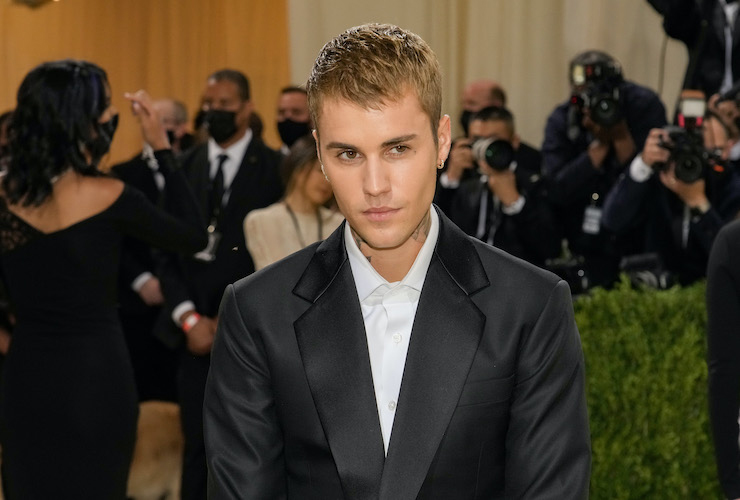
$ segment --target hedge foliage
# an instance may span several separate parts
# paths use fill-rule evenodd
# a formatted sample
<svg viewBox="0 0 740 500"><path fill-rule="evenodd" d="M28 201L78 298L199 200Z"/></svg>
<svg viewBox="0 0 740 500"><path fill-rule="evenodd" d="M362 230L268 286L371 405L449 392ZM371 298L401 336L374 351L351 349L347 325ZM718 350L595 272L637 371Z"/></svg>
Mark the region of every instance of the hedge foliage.
<svg viewBox="0 0 740 500"><path fill-rule="evenodd" d="M708 416L707 398L705 283L662 291L632 288L625 279L613 289L608 291L598 289L576 299L574 305L586 361L587 398L589 411L593 458L591 489L591 499L718 499L722 497L717 480Z"/></svg>

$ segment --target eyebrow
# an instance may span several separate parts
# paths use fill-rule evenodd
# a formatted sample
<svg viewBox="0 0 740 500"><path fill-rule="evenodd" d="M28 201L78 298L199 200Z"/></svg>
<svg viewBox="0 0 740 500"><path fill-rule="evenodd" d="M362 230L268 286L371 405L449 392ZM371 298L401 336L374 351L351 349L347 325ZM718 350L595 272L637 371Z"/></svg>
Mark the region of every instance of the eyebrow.
<svg viewBox="0 0 740 500"><path fill-rule="evenodd" d="M401 136L397 137L387 140L382 143L381 147L384 148L413 140L413 139L417 138L417 134L408 134L410 135ZM356 147L350 144L337 142L332 142L326 145L326 149L357 149Z"/></svg>

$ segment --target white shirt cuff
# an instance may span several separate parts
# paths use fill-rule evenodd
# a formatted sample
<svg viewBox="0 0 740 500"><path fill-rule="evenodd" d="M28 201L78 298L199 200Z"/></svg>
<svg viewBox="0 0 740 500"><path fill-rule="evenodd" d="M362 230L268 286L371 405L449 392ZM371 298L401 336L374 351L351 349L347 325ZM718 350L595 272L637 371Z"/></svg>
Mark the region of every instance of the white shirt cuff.
<svg viewBox="0 0 740 500"><path fill-rule="evenodd" d="M641 155L637 155L633 160L630 165L629 170L629 174L632 179L633 180L639 183L645 182L651 177L653 173L653 169L645 163L642 159Z"/></svg>
<svg viewBox="0 0 740 500"><path fill-rule="evenodd" d="M453 189L458 188L460 184L460 180L452 180L448 177L446 172L443 172L440 176L439 181L441 186L448 189Z"/></svg>
<svg viewBox="0 0 740 500"><path fill-rule="evenodd" d="M175 307L172 313L171 317L173 321L176 325L181 326L181 323L179 319L183 314L189 311L194 311L196 310L195 306L193 302L188 300L181 303Z"/></svg>
<svg viewBox="0 0 740 500"><path fill-rule="evenodd" d="M507 206L502 204L501 209L504 214L509 216L517 214L521 212L525 204L526 200L521 194L518 199L513 203Z"/></svg>
<svg viewBox="0 0 740 500"><path fill-rule="evenodd" d="M147 281L153 277L153 274L150 272L143 272L132 282L131 287L134 291L138 293Z"/></svg>

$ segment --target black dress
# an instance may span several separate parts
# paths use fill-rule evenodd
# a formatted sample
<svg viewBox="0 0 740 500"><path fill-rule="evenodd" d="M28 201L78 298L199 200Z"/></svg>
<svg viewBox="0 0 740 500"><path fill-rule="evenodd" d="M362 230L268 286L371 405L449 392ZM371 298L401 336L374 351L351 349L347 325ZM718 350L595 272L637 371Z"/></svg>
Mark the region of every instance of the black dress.
<svg viewBox="0 0 740 500"><path fill-rule="evenodd" d="M9 211L4 201L0 201L0 252L4 277L17 319L2 378L0 417L3 488L8 499L123 499L135 441L138 410L133 372L118 318L116 294L120 247L124 235L136 236L165 249L194 252L204 248L206 241L200 215L184 179L179 172L169 173L174 161L170 152L162 151L156 155L168 179L165 205L174 216L158 209L137 190L126 186L120 196L105 210L66 228L50 233L42 233Z"/></svg>

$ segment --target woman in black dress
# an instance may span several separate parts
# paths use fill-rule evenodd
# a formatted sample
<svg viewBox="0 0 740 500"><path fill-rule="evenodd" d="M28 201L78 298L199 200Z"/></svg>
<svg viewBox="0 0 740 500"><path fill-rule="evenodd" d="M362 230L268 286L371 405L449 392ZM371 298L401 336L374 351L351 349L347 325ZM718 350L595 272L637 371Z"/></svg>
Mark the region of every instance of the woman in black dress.
<svg viewBox="0 0 740 500"><path fill-rule="evenodd" d="M97 167L101 157L107 153L117 122L117 112L110 102L110 91L105 71L91 63L67 60L42 64L29 73L20 86L10 131L10 163L0 186L0 259L4 281L17 318L2 378L0 416L3 488L7 499L123 499L135 440L138 409L133 374L116 310L116 282L121 239L125 234L140 238L171 251L196 252L206 245L205 227L184 177L175 168L167 136L145 92L127 95L146 141L151 144L167 185L163 201L166 212L155 207L140 192L100 173Z"/></svg>

